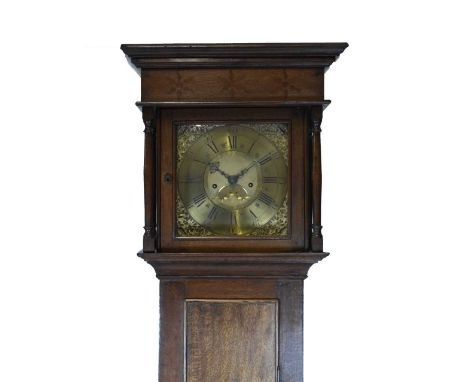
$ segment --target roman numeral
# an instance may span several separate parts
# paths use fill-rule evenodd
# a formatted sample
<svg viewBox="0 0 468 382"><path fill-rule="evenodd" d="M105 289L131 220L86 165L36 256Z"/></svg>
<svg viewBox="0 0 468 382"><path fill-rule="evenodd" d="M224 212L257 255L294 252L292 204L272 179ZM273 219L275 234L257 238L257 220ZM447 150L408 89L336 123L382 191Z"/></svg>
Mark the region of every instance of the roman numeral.
<svg viewBox="0 0 468 382"><path fill-rule="evenodd" d="M187 153L187 158L191 159L193 161L202 164L207 165L210 163L207 161L202 160L204 159L197 158L192 152L188 152L190 153Z"/></svg>
<svg viewBox="0 0 468 382"><path fill-rule="evenodd" d="M255 221L254 224L257 225L258 225L258 217L249 207L249 213L251 214Z"/></svg>
<svg viewBox="0 0 468 382"><path fill-rule="evenodd" d="M203 192L192 198L192 201L189 207L190 208L196 205L197 207L201 206L204 202L206 200L207 196L205 192Z"/></svg>
<svg viewBox="0 0 468 382"><path fill-rule="evenodd" d="M199 159L193 158L192 159L193 161L206 165L210 164L209 163L208 161L204 161Z"/></svg>
<svg viewBox="0 0 468 382"><path fill-rule="evenodd" d="M263 178L263 183L279 183L283 184L284 182L284 178L282 177L270 176L266 176L264 177Z"/></svg>
<svg viewBox="0 0 468 382"><path fill-rule="evenodd" d="M228 136L229 145L231 150L236 150L237 148L237 136L235 135L231 136Z"/></svg>
<svg viewBox="0 0 468 382"><path fill-rule="evenodd" d="M277 151L273 153L270 153L266 155L262 158L257 161L259 164L263 166L264 165L270 161L273 160L278 159L280 155Z"/></svg>
<svg viewBox="0 0 468 382"><path fill-rule="evenodd" d="M219 150L211 136L207 138L207 145L215 154L220 152L219 151Z"/></svg>
<svg viewBox="0 0 468 382"><path fill-rule="evenodd" d="M213 206L208 215L207 220L212 221L214 221L218 215L219 210L217 206Z"/></svg>
<svg viewBox="0 0 468 382"><path fill-rule="evenodd" d="M196 177L194 178L179 178L179 182L184 183L198 183L203 181L202 177Z"/></svg>
<svg viewBox="0 0 468 382"><path fill-rule="evenodd" d="M259 200L265 204L273 208L277 208L277 206L273 198L263 192L262 191L258 197L258 201Z"/></svg>
<svg viewBox="0 0 468 382"><path fill-rule="evenodd" d="M254 143L253 141L248 151L247 150L247 154L249 154L254 146L256 142L255 140Z"/></svg>

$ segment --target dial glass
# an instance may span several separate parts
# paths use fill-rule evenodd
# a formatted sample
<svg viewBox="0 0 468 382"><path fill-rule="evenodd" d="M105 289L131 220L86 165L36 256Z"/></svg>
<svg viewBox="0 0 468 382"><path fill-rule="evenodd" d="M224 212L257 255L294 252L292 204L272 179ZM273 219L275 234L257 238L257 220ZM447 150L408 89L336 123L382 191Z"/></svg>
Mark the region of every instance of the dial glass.
<svg viewBox="0 0 468 382"><path fill-rule="evenodd" d="M284 122L230 122L208 123L183 122L176 123L177 147L177 170L176 237L228 236L284 236L288 234L288 172L289 124Z"/></svg>

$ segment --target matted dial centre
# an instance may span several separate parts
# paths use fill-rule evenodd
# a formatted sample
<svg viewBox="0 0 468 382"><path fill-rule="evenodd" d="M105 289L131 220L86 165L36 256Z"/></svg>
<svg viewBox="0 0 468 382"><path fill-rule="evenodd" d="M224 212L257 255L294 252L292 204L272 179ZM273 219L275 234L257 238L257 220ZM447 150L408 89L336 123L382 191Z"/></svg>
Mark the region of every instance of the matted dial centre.
<svg viewBox="0 0 468 382"><path fill-rule="evenodd" d="M229 151L221 153L213 158L209 166L205 169L204 180L205 190L210 200L215 204L225 209L234 210L247 207L256 199L260 190L261 169L257 162L251 156L239 151Z"/></svg>

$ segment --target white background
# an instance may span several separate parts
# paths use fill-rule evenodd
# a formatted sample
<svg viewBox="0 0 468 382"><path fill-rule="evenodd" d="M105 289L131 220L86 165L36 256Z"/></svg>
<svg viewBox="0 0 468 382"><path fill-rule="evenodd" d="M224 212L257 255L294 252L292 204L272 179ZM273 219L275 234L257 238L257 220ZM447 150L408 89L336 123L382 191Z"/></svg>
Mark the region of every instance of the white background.
<svg viewBox="0 0 468 382"><path fill-rule="evenodd" d="M0 381L9 382L157 381L158 288L153 269L136 257L143 231L143 185L142 181L143 129L139 110L132 104L139 99L139 79L118 47L123 43L220 42L350 42L350 46L326 74L326 96L334 101L326 111L323 124L324 211L323 216L325 247L333 255L310 270L305 292L305 382L468 381L468 286L467 203L468 127L466 113L467 66L466 45L466 12L461 1L239 1L43 1L2 2L0 17Z"/></svg>

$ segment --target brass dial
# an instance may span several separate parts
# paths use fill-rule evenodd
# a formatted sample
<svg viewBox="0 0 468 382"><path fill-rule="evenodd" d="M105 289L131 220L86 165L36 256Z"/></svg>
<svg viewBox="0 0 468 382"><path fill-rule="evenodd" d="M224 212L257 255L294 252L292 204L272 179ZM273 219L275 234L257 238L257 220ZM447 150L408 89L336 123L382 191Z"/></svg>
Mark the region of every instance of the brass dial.
<svg viewBox="0 0 468 382"><path fill-rule="evenodd" d="M181 160L177 175L179 195L189 214L196 222L212 232L221 235L246 235L269 222L283 204L287 191L287 167L284 159L274 144L265 136L248 127L229 125L214 128L199 138L190 146Z"/></svg>

